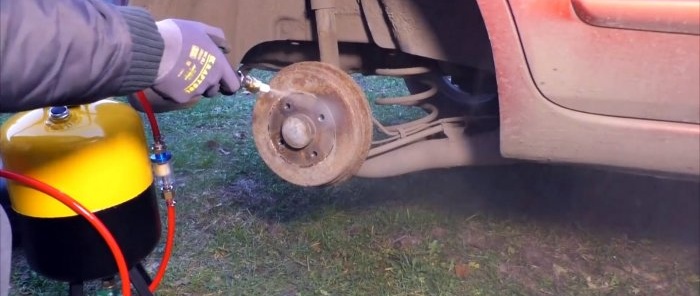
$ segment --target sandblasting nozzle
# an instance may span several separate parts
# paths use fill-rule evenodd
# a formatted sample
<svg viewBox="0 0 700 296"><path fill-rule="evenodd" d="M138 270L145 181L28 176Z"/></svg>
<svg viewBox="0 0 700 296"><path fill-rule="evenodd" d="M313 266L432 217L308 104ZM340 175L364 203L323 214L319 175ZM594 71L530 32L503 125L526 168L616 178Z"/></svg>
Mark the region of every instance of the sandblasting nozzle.
<svg viewBox="0 0 700 296"><path fill-rule="evenodd" d="M239 72L241 76L241 84L243 88L252 93L266 93L270 92L271 88L268 84L264 83L256 78L252 76L248 75L244 75Z"/></svg>

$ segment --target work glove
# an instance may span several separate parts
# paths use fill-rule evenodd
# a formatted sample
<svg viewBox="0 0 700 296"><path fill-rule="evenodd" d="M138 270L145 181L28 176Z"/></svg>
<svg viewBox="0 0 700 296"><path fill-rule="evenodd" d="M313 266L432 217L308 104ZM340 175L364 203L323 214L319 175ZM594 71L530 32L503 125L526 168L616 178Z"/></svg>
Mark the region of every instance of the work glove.
<svg viewBox="0 0 700 296"><path fill-rule="evenodd" d="M164 41L164 49L156 80L151 89L144 91L157 113L192 105L198 101L202 95L206 97L214 97L220 92L225 95L231 95L240 88L240 78L224 56L229 50L222 30L199 22L175 19L166 19L156 23ZM139 106L133 95L128 98L134 106Z"/></svg>

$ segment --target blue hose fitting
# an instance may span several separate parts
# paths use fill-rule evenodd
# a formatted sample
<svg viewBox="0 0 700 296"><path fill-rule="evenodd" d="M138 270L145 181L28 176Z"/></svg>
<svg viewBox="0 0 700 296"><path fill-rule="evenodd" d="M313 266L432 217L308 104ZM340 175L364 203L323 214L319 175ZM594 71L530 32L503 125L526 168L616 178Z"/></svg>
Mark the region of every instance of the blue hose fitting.
<svg viewBox="0 0 700 296"><path fill-rule="evenodd" d="M158 141L151 147L152 153L150 157L152 165L154 177L156 185L161 191L166 192L172 191L174 178L173 177L173 172L171 164L172 154L167 149L166 145L162 141Z"/></svg>

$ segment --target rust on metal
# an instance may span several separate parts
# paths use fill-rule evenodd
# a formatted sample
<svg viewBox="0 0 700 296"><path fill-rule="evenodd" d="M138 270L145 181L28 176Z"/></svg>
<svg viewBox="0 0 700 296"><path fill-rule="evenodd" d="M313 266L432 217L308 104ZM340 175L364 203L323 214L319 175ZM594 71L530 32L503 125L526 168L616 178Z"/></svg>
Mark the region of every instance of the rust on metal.
<svg viewBox="0 0 700 296"><path fill-rule="evenodd" d="M320 56L320 61L332 64L338 66L340 62L338 41L335 10L335 0L311 0L311 7L315 14L316 26L318 41Z"/></svg>
<svg viewBox="0 0 700 296"><path fill-rule="evenodd" d="M479 166L511 164L516 161L503 158L500 153L499 132L491 132L470 136L464 133L464 127L455 126L449 126L446 131L447 137L439 139L428 139L416 142L392 151L369 158L357 173L356 176L368 178L381 178L395 176L422 170L463 166Z"/></svg>
<svg viewBox="0 0 700 296"><path fill-rule="evenodd" d="M283 68L270 82L271 88L286 93L281 99L269 94L262 94L257 101L253 113L253 134L256 146L262 158L271 170L290 183L302 186L318 186L334 184L346 180L355 174L366 158L372 139L372 125L370 108L362 90L349 75L333 65L319 62L302 62ZM285 122L295 125L284 130ZM296 123L287 121L290 118L295 118ZM297 143L286 143L291 139ZM309 139L306 144L306 135Z"/></svg>
<svg viewBox="0 0 700 296"><path fill-rule="evenodd" d="M278 154L288 162L303 167L310 167L326 159L333 149L336 138L336 127L333 113L324 102L338 99L328 97L320 98L311 94L293 93L277 101L272 107L269 118L268 132L272 140L273 147Z"/></svg>

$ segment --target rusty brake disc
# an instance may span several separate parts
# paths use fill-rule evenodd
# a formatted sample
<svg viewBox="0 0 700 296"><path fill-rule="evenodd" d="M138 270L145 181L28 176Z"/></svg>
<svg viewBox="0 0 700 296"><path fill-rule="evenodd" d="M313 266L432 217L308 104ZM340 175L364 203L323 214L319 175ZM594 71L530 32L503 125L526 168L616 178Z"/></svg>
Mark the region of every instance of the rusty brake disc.
<svg viewBox="0 0 700 296"><path fill-rule="evenodd" d="M349 75L334 66L319 62L300 62L284 68L270 81L270 86L277 91L259 96L254 108L253 117L253 135L259 154L271 170L286 181L303 186L317 186L334 184L346 180L355 174L364 161L371 144L372 132L371 110L362 90Z"/></svg>

